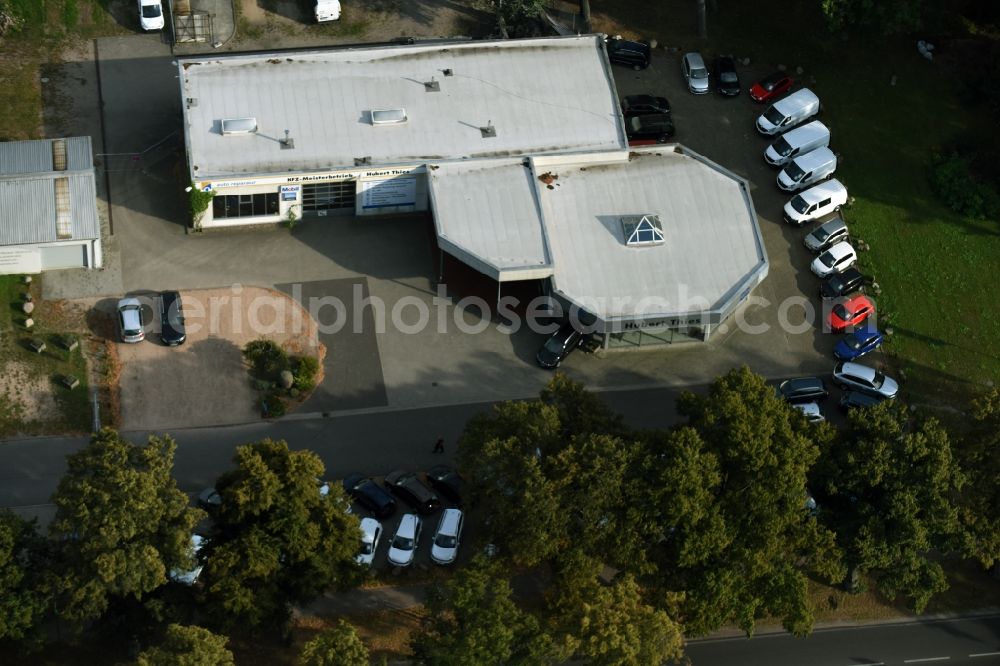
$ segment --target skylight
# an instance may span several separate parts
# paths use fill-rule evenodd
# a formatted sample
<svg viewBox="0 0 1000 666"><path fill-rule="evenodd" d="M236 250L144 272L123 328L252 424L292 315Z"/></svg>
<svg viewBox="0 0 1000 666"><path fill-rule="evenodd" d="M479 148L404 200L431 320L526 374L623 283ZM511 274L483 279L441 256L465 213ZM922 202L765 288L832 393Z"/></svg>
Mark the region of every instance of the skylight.
<svg viewBox="0 0 1000 666"><path fill-rule="evenodd" d="M233 135L250 134L256 132L258 128L256 119L251 117L246 118L239 118L223 119L221 122L222 135Z"/></svg>
<svg viewBox="0 0 1000 666"><path fill-rule="evenodd" d="M664 238L660 221L657 215L644 215L622 216L621 219L626 245L631 246L641 246L656 245L664 243Z"/></svg>

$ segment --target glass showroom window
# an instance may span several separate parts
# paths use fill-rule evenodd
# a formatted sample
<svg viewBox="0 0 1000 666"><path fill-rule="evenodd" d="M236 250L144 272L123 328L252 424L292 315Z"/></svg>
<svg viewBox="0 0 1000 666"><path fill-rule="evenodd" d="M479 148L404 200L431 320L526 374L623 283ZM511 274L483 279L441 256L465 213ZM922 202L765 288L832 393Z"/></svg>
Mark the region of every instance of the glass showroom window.
<svg viewBox="0 0 1000 666"><path fill-rule="evenodd" d="M230 218L268 216L278 215L279 209L279 202L278 193L271 193L228 195L218 195L213 198L213 213L215 218Z"/></svg>

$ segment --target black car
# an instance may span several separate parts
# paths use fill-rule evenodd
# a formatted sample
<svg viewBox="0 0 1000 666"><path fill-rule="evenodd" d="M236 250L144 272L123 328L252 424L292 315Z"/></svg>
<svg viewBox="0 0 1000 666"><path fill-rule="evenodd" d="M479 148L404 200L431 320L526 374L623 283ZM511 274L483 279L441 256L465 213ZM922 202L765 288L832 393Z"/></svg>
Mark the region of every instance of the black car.
<svg viewBox="0 0 1000 666"><path fill-rule="evenodd" d="M634 116L656 114L668 114L672 111L669 102L666 98L643 94L644 95L631 95L623 97L621 101L622 114L627 118Z"/></svg>
<svg viewBox="0 0 1000 666"><path fill-rule="evenodd" d="M649 65L651 58L651 49L648 43L636 42L620 39L608 39L606 45L609 61L613 64L628 66L636 70L646 69Z"/></svg>
<svg viewBox="0 0 1000 666"><path fill-rule="evenodd" d="M439 465L430 469L426 474L427 480L434 489L443 496L457 506L462 506L461 495L462 487L464 482L461 476L451 468L444 465Z"/></svg>
<svg viewBox="0 0 1000 666"><path fill-rule="evenodd" d="M162 293L160 297L161 339L167 346L176 346L182 344L186 339L185 325L180 294L176 291L168 291Z"/></svg>
<svg viewBox="0 0 1000 666"><path fill-rule="evenodd" d="M418 512L422 514L432 514L441 509L442 505L439 497L418 479L415 474L398 470L386 475L384 480L390 490Z"/></svg>
<svg viewBox="0 0 1000 666"><path fill-rule="evenodd" d="M716 87L719 93L725 96L738 96L740 92L740 85L735 62L732 56L718 56L713 63L712 74L715 79Z"/></svg>
<svg viewBox="0 0 1000 666"><path fill-rule="evenodd" d="M536 356L536 360L541 367L548 369L553 369L559 366L562 360L566 358L572 350L579 346L583 339L583 334L569 322L565 322L560 327L545 343Z"/></svg>
<svg viewBox="0 0 1000 666"><path fill-rule="evenodd" d="M674 134L675 130L671 115L667 114L633 116L626 119L625 124L628 141L643 140L653 140L659 143L666 143Z"/></svg>
<svg viewBox="0 0 1000 666"><path fill-rule="evenodd" d="M359 504L371 512L380 519L384 519L392 515L396 509L396 502L388 492L372 479L359 475L352 475L344 479L343 486L346 492Z"/></svg>
<svg viewBox="0 0 1000 666"><path fill-rule="evenodd" d="M840 401L840 406L842 410L847 411L857 408L869 408L882 402L884 398L863 393L859 391L845 391Z"/></svg>
<svg viewBox="0 0 1000 666"><path fill-rule="evenodd" d="M834 274L824 279L819 288L820 296L825 299L832 299L851 294L861 289L865 281L864 275L858 270L852 267L838 274Z"/></svg>
<svg viewBox="0 0 1000 666"><path fill-rule="evenodd" d="M814 402L824 399L828 396L828 392L822 379L814 377L804 377L786 380L779 385L777 392L777 396L792 404Z"/></svg>

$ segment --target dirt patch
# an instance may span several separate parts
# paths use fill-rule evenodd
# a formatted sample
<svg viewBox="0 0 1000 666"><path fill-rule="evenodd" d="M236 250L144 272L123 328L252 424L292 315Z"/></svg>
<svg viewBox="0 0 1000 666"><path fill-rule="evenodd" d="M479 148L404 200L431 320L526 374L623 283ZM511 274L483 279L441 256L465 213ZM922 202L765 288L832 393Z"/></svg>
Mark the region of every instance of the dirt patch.
<svg viewBox="0 0 1000 666"><path fill-rule="evenodd" d="M59 407L54 396L51 383L48 377L39 375L26 363L14 360L7 362L0 367L0 404L6 415L24 423L54 421L60 417Z"/></svg>
<svg viewBox="0 0 1000 666"><path fill-rule="evenodd" d="M278 343L291 354L314 356L321 360L326 351L318 341L316 324L302 307L284 294L266 289L237 287L230 289L195 290L182 292L188 339L180 347L166 347L160 340L159 302L156 294L138 295L146 312L146 340L138 344L114 344L120 370L118 385L122 428L127 430L218 425L252 422L260 418L259 396L252 386L241 352L243 346L253 339L265 337ZM113 321L115 302L109 299L96 304L94 320Z"/></svg>

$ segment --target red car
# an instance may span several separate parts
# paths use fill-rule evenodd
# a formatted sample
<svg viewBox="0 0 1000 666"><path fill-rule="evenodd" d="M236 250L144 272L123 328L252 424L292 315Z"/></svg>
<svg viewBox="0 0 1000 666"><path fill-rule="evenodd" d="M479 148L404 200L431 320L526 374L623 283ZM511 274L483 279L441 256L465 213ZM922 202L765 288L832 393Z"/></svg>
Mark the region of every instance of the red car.
<svg viewBox="0 0 1000 666"><path fill-rule="evenodd" d="M873 304L865 295L856 295L841 303L834 305L829 316L830 329L834 332L840 332L860 324L870 317L876 311Z"/></svg>
<svg viewBox="0 0 1000 666"><path fill-rule="evenodd" d="M751 85L749 92L749 96L756 102L761 103L768 102L780 96L789 90L795 81L784 72L776 72Z"/></svg>

